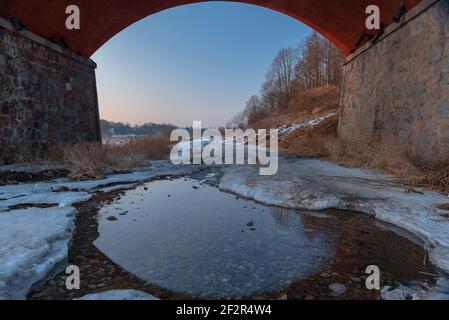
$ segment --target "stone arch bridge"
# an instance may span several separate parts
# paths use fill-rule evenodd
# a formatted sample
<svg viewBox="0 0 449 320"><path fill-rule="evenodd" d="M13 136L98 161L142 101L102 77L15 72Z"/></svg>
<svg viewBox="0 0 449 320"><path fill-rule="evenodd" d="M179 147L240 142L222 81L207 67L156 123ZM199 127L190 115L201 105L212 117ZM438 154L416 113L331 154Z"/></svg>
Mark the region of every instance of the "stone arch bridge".
<svg viewBox="0 0 449 320"><path fill-rule="evenodd" d="M310 26L339 47L346 55L345 76L342 92L339 131L344 140L366 142L373 138L389 140L408 145L420 160L429 164L449 160L449 0L241 0L240 2L261 6L284 13ZM96 63L89 59L91 55L113 36L140 19L172 7L204 1L195 0L0 0L0 162L14 162L17 151L25 146L28 150L36 152L58 142L79 141L93 141L101 139L95 76ZM377 5L381 11L382 30L367 30L365 23L367 18L366 9L369 5ZM81 29L68 31L65 23L67 18L66 9L70 5L78 5L81 13Z"/></svg>

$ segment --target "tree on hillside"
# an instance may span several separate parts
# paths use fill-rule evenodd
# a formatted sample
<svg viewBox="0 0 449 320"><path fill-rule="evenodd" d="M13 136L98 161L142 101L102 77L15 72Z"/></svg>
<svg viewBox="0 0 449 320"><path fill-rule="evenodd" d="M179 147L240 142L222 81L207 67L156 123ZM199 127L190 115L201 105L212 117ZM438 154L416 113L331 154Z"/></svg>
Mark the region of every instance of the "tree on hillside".
<svg viewBox="0 0 449 320"><path fill-rule="evenodd" d="M323 86L332 85L340 85L342 80L342 66L344 61L344 57L340 50L327 40L316 33L314 33L304 41L299 47L300 57L296 66L295 75L297 86L301 92L307 90Z"/></svg>
<svg viewBox="0 0 449 320"><path fill-rule="evenodd" d="M289 47L280 50L273 62L270 69L267 74L265 83L263 85L261 94L267 111L272 111L277 108L286 107L293 94L294 88L293 80L295 79L295 67L297 63L298 53L297 48Z"/></svg>
<svg viewBox="0 0 449 320"><path fill-rule="evenodd" d="M307 38L296 48L291 47L282 49L279 51L266 75L266 79L261 88L260 96L253 96L248 100L245 110L233 118L228 124L232 127L243 127L260 120L276 110L288 107L293 97L298 93L311 89L324 86L340 86L343 78L343 69L344 57L341 51L325 38L314 32L311 36Z"/></svg>
<svg viewBox="0 0 449 320"><path fill-rule="evenodd" d="M264 113L262 109L262 105L259 96L255 95L253 95L247 102L244 114L245 113L249 123L252 123L258 121Z"/></svg>

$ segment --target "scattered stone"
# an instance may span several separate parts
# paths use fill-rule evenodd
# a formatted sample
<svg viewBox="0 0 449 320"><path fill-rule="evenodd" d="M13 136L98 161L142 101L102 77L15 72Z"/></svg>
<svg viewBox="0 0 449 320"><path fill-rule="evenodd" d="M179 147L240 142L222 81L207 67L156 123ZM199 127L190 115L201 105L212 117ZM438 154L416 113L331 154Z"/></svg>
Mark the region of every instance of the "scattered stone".
<svg viewBox="0 0 449 320"><path fill-rule="evenodd" d="M254 226L254 222L252 221L251 221L247 223L248 228L249 227L253 227Z"/></svg>
<svg viewBox="0 0 449 320"><path fill-rule="evenodd" d="M344 285L339 283L336 283L329 285L329 288L334 296L339 296L344 295L347 291L347 287Z"/></svg>
<svg viewBox="0 0 449 320"><path fill-rule="evenodd" d="M107 220L113 222L113 221L117 221L119 219L115 218L117 217L111 216L107 218Z"/></svg>

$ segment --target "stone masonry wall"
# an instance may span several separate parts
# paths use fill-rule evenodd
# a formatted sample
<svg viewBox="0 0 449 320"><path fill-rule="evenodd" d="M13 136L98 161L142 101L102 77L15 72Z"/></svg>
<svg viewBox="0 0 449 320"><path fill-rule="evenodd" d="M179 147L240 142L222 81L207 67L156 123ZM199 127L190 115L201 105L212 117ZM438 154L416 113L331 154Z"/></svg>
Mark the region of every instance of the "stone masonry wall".
<svg viewBox="0 0 449 320"><path fill-rule="evenodd" d="M36 154L59 142L80 141L95 141L100 139L98 112L98 104L95 75L95 64L90 60L79 57L67 50L41 39L37 41L31 37L11 30L5 25L0 25L0 163L12 163L18 160L20 154Z"/></svg>
<svg viewBox="0 0 449 320"><path fill-rule="evenodd" d="M374 138L384 141L392 141L407 147L420 162L431 165L449 161L449 0L441 0L409 21L402 21L403 25L389 34L380 42L368 49L349 58L345 68L345 78L342 93L342 105L339 128L340 136L348 142L366 143Z"/></svg>

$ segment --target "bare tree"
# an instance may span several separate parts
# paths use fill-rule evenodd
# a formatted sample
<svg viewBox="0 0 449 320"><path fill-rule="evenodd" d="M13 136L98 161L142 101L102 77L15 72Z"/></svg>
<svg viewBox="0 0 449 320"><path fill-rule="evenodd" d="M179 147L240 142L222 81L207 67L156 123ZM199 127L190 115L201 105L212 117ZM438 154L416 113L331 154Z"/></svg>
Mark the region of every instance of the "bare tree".
<svg viewBox="0 0 449 320"><path fill-rule="evenodd" d="M260 96L253 96L249 99L243 112L236 116L231 121L235 127L243 127L258 121L274 111L278 109L287 108L292 98L299 92L323 86L337 85L341 85L343 74L342 66L344 61L344 57L341 51L330 42L315 32L298 45L297 49L292 47L281 49L274 60L267 74L261 89Z"/></svg>
<svg viewBox="0 0 449 320"><path fill-rule="evenodd" d="M299 45L300 57L296 69L295 75L297 80L297 85L301 91L328 85L340 85L342 80L342 67L344 59L343 55L340 50L327 40L316 33L314 33Z"/></svg>
<svg viewBox="0 0 449 320"><path fill-rule="evenodd" d="M270 109L274 109L286 107L293 95L294 86L293 81L295 78L295 68L298 56L296 48L291 47L280 50L273 62L271 68L267 74L265 82L262 89L262 96L267 99L269 99L268 105Z"/></svg>

